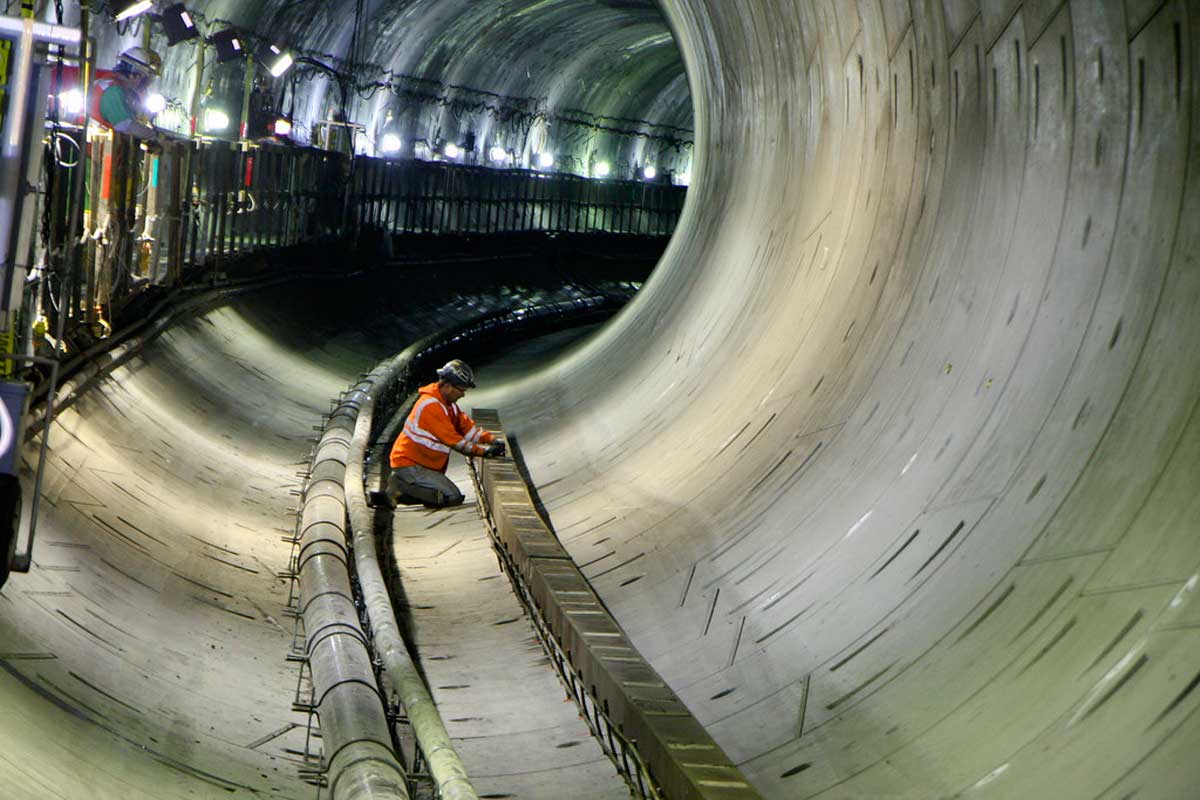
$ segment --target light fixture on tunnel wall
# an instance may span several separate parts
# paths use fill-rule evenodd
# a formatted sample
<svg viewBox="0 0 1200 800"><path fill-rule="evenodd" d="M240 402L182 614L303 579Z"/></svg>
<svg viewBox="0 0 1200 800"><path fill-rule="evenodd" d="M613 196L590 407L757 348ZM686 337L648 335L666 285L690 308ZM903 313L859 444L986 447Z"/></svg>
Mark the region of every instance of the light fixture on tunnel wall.
<svg viewBox="0 0 1200 800"><path fill-rule="evenodd" d="M608 178L611 172L611 165L605 161L601 161L596 163L593 169L593 176L599 178Z"/></svg>
<svg viewBox="0 0 1200 800"><path fill-rule="evenodd" d="M394 133L389 132L384 134L381 138L380 145L380 152L387 154L394 154L400 152L403 147L403 142L400 136Z"/></svg>
<svg viewBox="0 0 1200 800"><path fill-rule="evenodd" d="M58 100L59 108L68 114L73 116L82 114L85 104L83 93L79 88L74 88L63 92L58 95Z"/></svg>
<svg viewBox="0 0 1200 800"><path fill-rule="evenodd" d="M447 142L443 148L443 154L450 159L457 159L461 154L461 150L458 145L452 142Z"/></svg>
<svg viewBox="0 0 1200 800"><path fill-rule="evenodd" d="M199 31L192 16L183 3L176 3L164 9L159 16L159 20L167 38L168 47L199 37Z"/></svg>
<svg viewBox="0 0 1200 800"><path fill-rule="evenodd" d="M166 109L168 104L166 98L161 94L157 92L152 92L146 96L143 105L145 110L151 115L158 115Z"/></svg>
<svg viewBox="0 0 1200 800"><path fill-rule="evenodd" d="M243 42L235 29L227 28L212 35L209 40L216 50L216 62L223 63L242 58L245 54Z"/></svg>
<svg viewBox="0 0 1200 800"><path fill-rule="evenodd" d="M295 62L293 55L275 45L270 45L266 48L265 61L268 65L268 70L272 76L276 78L280 77L286 73L291 69Z"/></svg>
<svg viewBox="0 0 1200 800"><path fill-rule="evenodd" d="M280 117L273 123L273 132L276 137L286 137L290 136L292 129L292 123L288 118Z"/></svg>
<svg viewBox="0 0 1200 800"><path fill-rule="evenodd" d="M499 164L505 163L508 159L508 153L501 145L493 145L489 151L489 157L492 162Z"/></svg>
<svg viewBox="0 0 1200 800"><path fill-rule="evenodd" d="M204 128L205 132L216 133L227 130L230 123L230 119L227 113L220 109L210 108L205 110L203 118Z"/></svg>
<svg viewBox="0 0 1200 800"><path fill-rule="evenodd" d="M537 164L539 168L548 170L554 167L555 162L555 158L553 154L549 152L541 152L537 158Z"/></svg>
<svg viewBox="0 0 1200 800"><path fill-rule="evenodd" d="M652 181L657 178L658 172L654 166L645 166L641 171L642 178L646 181Z"/></svg>
<svg viewBox="0 0 1200 800"><path fill-rule="evenodd" d="M127 0L123 2L115 2L112 7L114 19L119 22L131 19L140 15L151 9L154 6L152 0Z"/></svg>

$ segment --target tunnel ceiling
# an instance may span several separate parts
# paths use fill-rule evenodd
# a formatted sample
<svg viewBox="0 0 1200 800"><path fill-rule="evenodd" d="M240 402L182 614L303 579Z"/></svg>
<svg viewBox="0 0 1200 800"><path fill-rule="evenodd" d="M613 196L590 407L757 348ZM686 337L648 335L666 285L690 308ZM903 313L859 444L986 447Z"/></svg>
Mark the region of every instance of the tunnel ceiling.
<svg viewBox="0 0 1200 800"><path fill-rule="evenodd" d="M669 169L685 170L690 156L692 109L683 64L663 15L654 3L592 0L381 0L365 3L360 34L355 38L355 0L244 3L212 1L192 3L214 30L226 22L283 45L296 47L340 68L353 69L360 86L352 98L349 118L366 126L372 135L388 124L409 139L460 139L468 131L476 133L481 146L546 147L586 165L589 159L654 161ZM300 86L296 117L308 127L331 114L339 95L319 74ZM184 46L168 52L168 79L182 96L189 78L192 48ZM240 66L211 67L230 95L240 90ZM394 92L370 85L379 82L393 84ZM284 92L283 79L275 81L274 91Z"/></svg>

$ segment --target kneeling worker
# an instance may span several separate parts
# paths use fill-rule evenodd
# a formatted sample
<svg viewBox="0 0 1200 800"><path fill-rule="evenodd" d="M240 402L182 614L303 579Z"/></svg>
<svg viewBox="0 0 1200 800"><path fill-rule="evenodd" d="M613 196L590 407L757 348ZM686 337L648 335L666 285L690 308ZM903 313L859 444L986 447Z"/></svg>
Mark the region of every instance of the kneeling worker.
<svg viewBox="0 0 1200 800"><path fill-rule="evenodd" d="M478 426L457 404L469 388L475 388L472 369L462 361L454 359L437 371L438 382L420 387L418 399L390 453L391 472L386 494L393 507L401 497L407 496L434 507L460 505L465 497L457 486L445 476L450 450L454 449L466 456L481 457L499 457L505 454L505 444Z"/></svg>

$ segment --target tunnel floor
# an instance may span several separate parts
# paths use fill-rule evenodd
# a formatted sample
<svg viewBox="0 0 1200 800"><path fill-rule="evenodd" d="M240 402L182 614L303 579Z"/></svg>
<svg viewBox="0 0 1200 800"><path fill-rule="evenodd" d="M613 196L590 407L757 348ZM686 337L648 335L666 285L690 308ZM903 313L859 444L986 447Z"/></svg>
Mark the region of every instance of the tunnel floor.
<svg viewBox="0 0 1200 800"><path fill-rule="evenodd" d="M302 477L318 424L334 399L374 364L421 336L495 308L558 300L562 294L530 283L445 297L444 289L412 290L401 305L393 288L406 280L397 274L368 293L352 282L335 290L299 285L246 296L170 328L61 412L51 428L45 499L31 574L12 576L0 595L0 797L6 800L209 797L315 798L316 787L305 782L315 764L305 758L308 715L292 711L299 681L296 664L286 661L295 641L293 621L288 617L290 540ZM551 676L541 676L562 727L549 751L559 765L581 764L595 798L623 788L607 761L596 761L587 730ZM554 356L580 332L550 336L519 348L520 366L494 359L492 381ZM507 764L480 768L493 784L513 769ZM25 449L25 470L31 470L40 438ZM492 733L511 732L510 721L496 721ZM470 742L466 722L451 729ZM522 664L536 659L518 648Z"/></svg>
<svg viewBox="0 0 1200 800"><path fill-rule="evenodd" d="M449 732L477 791L483 796L550 800L568 794L578 800L615 800L629 797L629 790L591 734L572 699L568 697L498 563L491 541L475 506L475 493L465 462L455 456L447 474L466 494L466 504L453 509L428 510L421 506L400 506L394 515L392 551L409 605L406 615L420 663Z"/></svg>

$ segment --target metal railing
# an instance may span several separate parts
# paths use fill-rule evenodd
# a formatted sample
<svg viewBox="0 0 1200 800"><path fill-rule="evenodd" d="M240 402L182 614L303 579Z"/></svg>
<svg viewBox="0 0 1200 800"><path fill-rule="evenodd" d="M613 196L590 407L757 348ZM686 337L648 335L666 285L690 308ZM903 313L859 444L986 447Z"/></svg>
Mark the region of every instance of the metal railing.
<svg viewBox="0 0 1200 800"><path fill-rule="evenodd" d="M52 157L47 163L42 251L46 268L35 277L34 317L42 319L40 332L57 329L61 313L68 333L86 329L94 340L109 334L113 317L150 286L170 287L216 279L235 257L347 234L345 199L351 162L339 154L311 149L187 140L165 142L158 152L148 152L135 138L92 128L90 135L78 128L55 128L50 133Z"/></svg>
<svg viewBox="0 0 1200 800"><path fill-rule="evenodd" d="M48 135L52 157L46 161L40 268L31 280L34 328L43 340L58 329L61 314L69 340L84 330L83 343L108 337L116 318L149 287L171 288L221 280L229 270L253 271L237 258L303 244L347 238L367 227L398 233L435 234L529 232L596 233L667 236L675 230L687 189L667 184L586 179L578 176L428 162L355 158L317 149L207 140L170 140L152 153L135 139L91 126L89 133L80 128L53 127Z"/></svg>
<svg viewBox="0 0 1200 800"><path fill-rule="evenodd" d="M674 231L683 207L686 188L663 183L588 179L576 175L458 165L442 162L406 161L360 158L355 165L354 202L359 225L368 225L399 233L498 233L540 231L570 233L606 233L666 236Z"/></svg>

